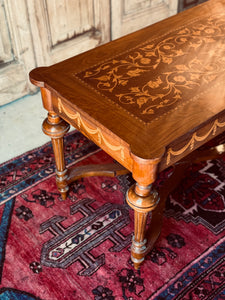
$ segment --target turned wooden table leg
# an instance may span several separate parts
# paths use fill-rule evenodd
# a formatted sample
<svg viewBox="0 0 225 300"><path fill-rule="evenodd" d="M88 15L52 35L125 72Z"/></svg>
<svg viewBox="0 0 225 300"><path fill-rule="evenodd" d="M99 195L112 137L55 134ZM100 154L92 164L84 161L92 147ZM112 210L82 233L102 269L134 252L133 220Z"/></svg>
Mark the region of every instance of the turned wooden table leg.
<svg viewBox="0 0 225 300"><path fill-rule="evenodd" d="M151 185L146 186L142 186L137 183L128 190L126 199L128 204L134 209L135 224L134 225L134 233L131 250L131 258L134 264L135 269L138 269L143 261L146 254L147 249L146 226L148 213L155 208L159 201L158 193L155 191L153 191Z"/></svg>
<svg viewBox="0 0 225 300"><path fill-rule="evenodd" d="M67 193L69 188L67 180L67 170L65 166L64 153L63 136L64 136L66 132L68 132L70 125L59 117L58 115L52 112L48 113L48 117L44 120L42 128L44 133L49 136L51 137L53 149L55 157L56 167L56 181L58 189L60 192L63 200L65 200L67 196Z"/></svg>

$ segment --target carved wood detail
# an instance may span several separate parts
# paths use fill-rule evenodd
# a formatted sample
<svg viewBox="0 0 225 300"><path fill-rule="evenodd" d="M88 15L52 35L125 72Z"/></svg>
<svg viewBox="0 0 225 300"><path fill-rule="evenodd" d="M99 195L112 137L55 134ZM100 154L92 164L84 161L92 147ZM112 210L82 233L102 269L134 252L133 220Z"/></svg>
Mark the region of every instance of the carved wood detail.
<svg viewBox="0 0 225 300"><path fill-rule="evenodd" d="M135 219L134 223L134 233L131 250L131 257L134 264L135 269L138 269L140 265L143 261L146 254L147 244L146 227L147 217L149 212L155 209L160 199L157 192L152 190L151 186L140 186L137 182L135 186L134 184L128 191L126 197L127 202L129 206L133 208L135 213L134 215Z"/></svg>
<svg viewBox="0 0 225 300"><path fill-rule="evenodd" d="M65 134L69 129L69 124L67 123L54 113L53 112L49 112L48 117L43 123L42 129L45 134L51 137L54 154L55 158L56 166L56 180L58 188L61 194L63 200L65 200L68 192L69 188L67 181L67 170L65 165L64 152L64 148L63 137Z"/></svg>

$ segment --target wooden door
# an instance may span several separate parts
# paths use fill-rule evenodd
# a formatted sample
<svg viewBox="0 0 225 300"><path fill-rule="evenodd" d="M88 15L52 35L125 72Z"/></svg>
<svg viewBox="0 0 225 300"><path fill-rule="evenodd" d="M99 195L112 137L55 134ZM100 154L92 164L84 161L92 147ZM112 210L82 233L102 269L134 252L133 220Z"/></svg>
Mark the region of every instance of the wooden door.
<svg viewBox="0 0 225 300"><path fill-rule="evenodd" d="M95 47L110 40L110 0L35 0L27 0L28 9L30 18L32 35L34 38L34 50L38 65L47 65L55 63Z"/></svg>
<svg viewBox="0 0 225 300"><path fill-rule="evenodd" d="M30 83L28 77L29 71L37 66L49 65L80 53L97 46L110 40L110 0L16 0L16 6L14 0L0 0L0 101L0 106L35 91L35 87Z"/></svg>
<svg viewBox="0 0 225 300"><path fill-rule="evenodd" d="M142 28L161 20L166 18L177 13L178 0L113 0L111 2L112 24L112 39L118 38L124 35Z"/></svg>
<svg viewBox="0 0 225 300"><path fill-rule="evenodd" d="M28 81L28 76L29 70L35 67L35 60L33 51L31 34L29 28L29 19L26 8L26 0L17 0L15 5L15 0L0 0L0 106L25 95L35 89Z"/></svg>

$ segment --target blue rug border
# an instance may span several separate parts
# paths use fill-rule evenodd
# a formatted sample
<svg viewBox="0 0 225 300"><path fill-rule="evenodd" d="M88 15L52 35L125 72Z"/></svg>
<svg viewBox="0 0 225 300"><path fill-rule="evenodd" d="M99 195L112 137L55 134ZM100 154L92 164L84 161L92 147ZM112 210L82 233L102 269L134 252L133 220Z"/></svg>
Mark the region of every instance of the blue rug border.
<svg viewBox="0 0 225 300"><path fill-rule="evenodd" d="M0 300L42 300L42 299L31 294L23 291L11 288L3 287L4 288L0 288Z"/></svg>
<svg viewBox="0 0 225 300"><path fill-rule="evenodd" d="M15 202L15 198L12 199L4 204L4 208L1 220L0 227L0 284L1 282L4 264L6 248L7 241L9 228L10 228L11 220Z"/></svg>
<svg viewBox="0 0 225 300"><path fill-rule="evenodd" d="M170 285L167 286L164 291L157 295L154 299L159 300L165 299L166 300L171 300L176 299L177 296L186 288L189 283L193 282L194 278L188 275L194 268L196 272L195 276L196 280L202 273L206 272L208 268L215 264L216 261L220 260L224 257L225 245L225 241L223 241L214 249L207 254L202 257L202 258L192 265L183 273ZM223 296L225 293L225 287L224 290L219 293L220 294L215 297L219 297L222 293ZM181 282L182 282L184 286L181 286L176 283ZM216 244L210 246L210 248L205 251L207 251L215 245ZM208 263L206 263L206 258L210 258L211 259L207 259ZM151 299L152 295L147 299L147 300ZM179 287L175 289L175 285Z"/></svg>

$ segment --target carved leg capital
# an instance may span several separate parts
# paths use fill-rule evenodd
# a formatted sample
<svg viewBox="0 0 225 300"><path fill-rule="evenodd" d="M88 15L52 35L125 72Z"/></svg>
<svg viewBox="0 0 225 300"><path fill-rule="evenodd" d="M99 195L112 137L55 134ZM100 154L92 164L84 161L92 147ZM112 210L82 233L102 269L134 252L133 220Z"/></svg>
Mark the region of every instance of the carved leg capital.
<svg viewBox="0 0 225 300"><path fill-rule="evenodd" d="M70 127L70 125L59 117L59 116L54 113L48 113L48 117L44 120L42 128L44 133L49 136L51 137L53 149L55 157L56 165L56 182L59 190L61 194L63 200L65 200L67 195L68 189L69 189L67 179L68 178L67 174L67 170L65 166L64 153L63 137Z"/></svg>
<svg viewBox="0 0 225 300"><path fill-rule="evenodd" d="M147 248L147 240L145 235L146 231L146 226L148 213L154 209L157 205L159 201L159 197L156 191L152 190L151 185L147 186L141 186L137 183L128 190L126 198L127 202L134 210L134 218L135 222L134 227L134 233L131 250L131 258L134 264L135 269L138 269L143 261L146 254Z"/></svg>
<svg viewBox="0 0 225 300"><path fill-rule="evenodd" d="M48 113L48 116L44 121L42 125L42 129L44 133L52 138L52 139L63 138L63 137L68 131L70 127L70 126L67 122L60 118L57 114L53 113Z"/></svg>
<svg viewBox="0 0 225 300"><path fill-rule="evenodd" d="M159 199L158 194L155 190L152 190L152 186L151 185L147 186L140 186L137 182L136 185L131 186L129 190L127 192L127 196L126 198L128 203L135 211L145 213L153 210L158 203Z"/></svg>

